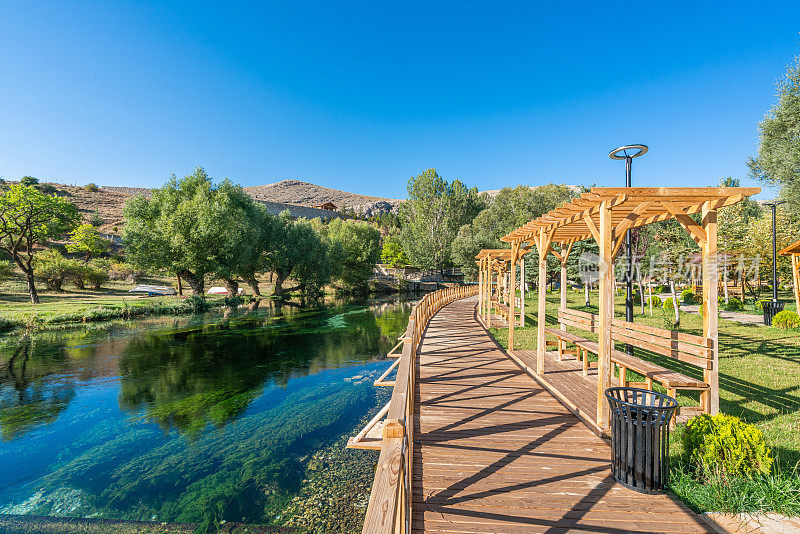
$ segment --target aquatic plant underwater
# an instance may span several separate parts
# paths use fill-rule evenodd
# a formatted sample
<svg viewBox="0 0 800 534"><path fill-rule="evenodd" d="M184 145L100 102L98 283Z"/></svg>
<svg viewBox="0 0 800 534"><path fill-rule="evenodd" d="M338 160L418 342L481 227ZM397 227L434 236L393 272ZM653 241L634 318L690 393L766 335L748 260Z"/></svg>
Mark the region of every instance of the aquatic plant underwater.
<svg viewBox="0 0 800 534"><path fill-rule="evenodd" d="M356 530L375 459L368 452L332 453L389 394L373 387L372 382L390 363L381 359L404 329L410 309L409 305L380 303L303 309L299 308L243 310L223 318L214 313L190 318L152 320L148 325L132 322L107 329L53 333L0 348L0 436L0 512L77 517L98 517L133 520L193 522L210 527L222 521L300 525L314 530L315 526L297 515L310 506L335 509L347 524L336 529ZM339 490L331 494L317 479L328 470L337 473ZM348 487L348 469L359 483ZM325 502L317 502L319 491L326 491ZM350 462L346 468L329 464L337 462Z"/></svg>

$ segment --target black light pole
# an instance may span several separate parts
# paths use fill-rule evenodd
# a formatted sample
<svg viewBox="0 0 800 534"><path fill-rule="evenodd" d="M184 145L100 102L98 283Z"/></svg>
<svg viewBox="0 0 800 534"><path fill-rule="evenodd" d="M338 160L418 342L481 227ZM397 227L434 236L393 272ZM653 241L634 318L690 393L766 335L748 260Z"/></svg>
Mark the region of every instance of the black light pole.
<svg viewBox="0 0 800 534"><path fill-rule="evenodd" d="M627 264L626 271L626 321L633 322L634 309L633 298L633 252L631 244L631 232L629 228L626 232L625 240ZM625 145L613 150L609 154L609 158L617 160L625 159L626 181L626 187L631 187L631 175L632 159L640 156L644 154L648 151L648 146L641 144L634 144L632 145ZM633 348L629 343L626 351L633 356Z"/></svg>
<svg viewBox="0 0 800 534"><path fill-rule="evenodd" d="M777 206L785 203L788 201L776 201L764 204L771 207L772 217L772 291L773 295L772 302L777 304L777 272L776 249L776 210Z"/></svg>

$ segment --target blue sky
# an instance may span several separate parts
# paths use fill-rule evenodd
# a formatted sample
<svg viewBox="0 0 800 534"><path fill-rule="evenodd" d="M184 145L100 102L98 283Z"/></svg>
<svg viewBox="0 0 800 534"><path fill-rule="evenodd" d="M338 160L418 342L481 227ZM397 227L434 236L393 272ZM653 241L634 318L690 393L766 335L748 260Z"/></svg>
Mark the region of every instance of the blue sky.
<svg viewBox="0 0 800 534"><path fill-rule="evenodd" d="M366 194L402 199L408 178L430 167L482 189L549 182L624 186L624 165L606 157L610 148L627 143L648 143L651 152L634 162L634 185L715 186L721 176L741 177L747 185L745 159L756 150L758 122L775 100L775 83L800 50L800 2L695 2L619 4L592 2L494 2L358 3L231 3L225 8L210 3L26 2L0 4L0 176L14 180L25 174L65 183L140 186L160 186L172 172L183 176L200 164L215 178L228 177L248 186L292 178Z"/></svg>

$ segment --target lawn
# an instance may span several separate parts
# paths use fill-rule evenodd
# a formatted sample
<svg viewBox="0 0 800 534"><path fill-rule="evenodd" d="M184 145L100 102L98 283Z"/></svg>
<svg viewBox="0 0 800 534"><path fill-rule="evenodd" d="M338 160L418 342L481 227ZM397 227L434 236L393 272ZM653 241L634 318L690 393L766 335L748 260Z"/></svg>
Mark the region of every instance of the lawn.
<svg viewBox="0 0 800 534"><path fill-rule="evenodd" d="M759 427L777 456L779 468L783 473L792 472L800 460L800 331L788 331L761 325L744 325L723 319L719 319L720 407L723 413L734 415ZM515 329L515 349L536 349L536 293L531 293L526 297L526 327ZM567 293L568 307L597 313L598 294L594 292L590 296L591 306L585 307L583 291ZM702 336L702 320L699 314L681 312L680 330ZM636 352L638 355L693 376L702 377L702 372L696 367L684 365L676 360L647 357L647 353ZM661 309L654 308L652 318L646 305L644 314L636 307L635 322L663 328L664 322ZM547 294L547 325L557 325L557 311L560 297L558 291ZM507 329L492 329L492 334L503 347L507 349ZM624 297L620 294L615 300L615 316L624 317ZM680 404L697 405L697 396L678 395ZM679 441L675 439L671 452L677 458L681 453ZM792 298L788 294L779 296L785 300ZM635 373L631 373L631 380L639 379ZM691 502L697 510L704 507ZM678 436L682 430L680 426L674 434ZM753 313L752 306L745 310Z"/></svg>

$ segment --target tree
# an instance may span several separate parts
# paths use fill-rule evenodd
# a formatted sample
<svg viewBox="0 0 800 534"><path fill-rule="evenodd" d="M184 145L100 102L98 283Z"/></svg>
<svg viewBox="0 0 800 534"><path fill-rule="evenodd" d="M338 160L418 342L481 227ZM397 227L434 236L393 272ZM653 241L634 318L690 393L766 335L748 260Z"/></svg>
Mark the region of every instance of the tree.
<svg viewBox="0 0 800 534"><path fill-rule="evenodd" d="M39 180L35 177L29 176L25 175L27 176L23 176L20 180L20 185L27 186L34 186L38 184L39 184Z"/></svg>
<svg viewBox="0 0 800 534"><path fill-rule="evenodd" d="M409 260L402 247L399 235L397 233L388 235L384 239L381 254L381 261L393 267L403 266L408 264Z"/></svg>
<svg viewBox="0 0 800 534"><path fill-rule="evenodd" d="M39 299L35 286L33 263L37 247L45 245L48 239L57 237L72 230L77 223L79 216L77 209L70 203L54 195L46 195L32 186L15 184L0 192L0 250L7 252L25 275L31 302L38 303Z"/></svg>
<svg viewBox="0 0 800 534"><path fill-rule="evenodd" d="M486 199L478 193L476 188L468 189L459 179L449 183L440 176L435 169L429 169L420 175L408 180L408 199L400 207L400 218L402 226L401 240L404 250L412 263L428 269L441 269L451 263L451 245L457 234L460 227L470 222L486 206Z"/></svg>
<svg viewBox="0 0 800 534"><path fill-rule="evenodd" d="M341 245L343 254L339 259L341 265L337 277L346 291L364 291L367 287L367 282L373 274L375 264L380 260L381 251L380 242L380 232L369 223L334 219L328 225L328 235L331 240Z"/></svg>
<svg viewBox="0 0 800 534"><path fill-rule="evenodd" d="M487 208L480 212L474 220L460 228L452 247L452 259L467 277L474 277L477 273L475 255L483 248L505 248L509 246L499 241L502 236L570 200L577 194L568 186L552 184L533 188L521 185L514 188L504 188L496 195ZM535 269L529 269L529 275L533 277ZM531 254L536 255L535 249Z"/></svg>
<svg viewBox="0 0 800 534"><path fill-rule="evenodd" d="M789 65L785 76L778 84L778 100L759 125L759 146L757 156L749 158L748 163L752 175L758 179L781 187L781 195L788 200L795 200L800 192L800 55ZM799 209L796 204L792 207L797 214Z"/></svg>
<svg viewBox="0 0 800 534"><path fill-rule="evenodd" d="M173 175L164 187L154 190L150 198L140 196L127 201L123 211L126 222L123 238L132 263L143 268L167 269L187 281L195 294L203 294L205 276L212 273L227 276L236 271L235 267L229 264L242 249L243 242L249 234L246 201L240 188L225 180L216 188L202 167L198 167L192 174L180 180Z"/></svg>
<svg viewBox="0 0 800 534"><path fill-rule="evenodd" d="M78 226L72 233L70 237L71 242L66 245L67 250L72 253L79 254L84 256L84 263L88 263L91 258L98 256L108 250L109 242L101 237L99 232L93 224L85 223Z"/></svg>

